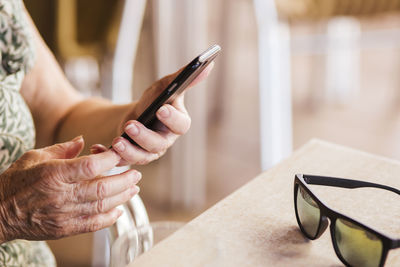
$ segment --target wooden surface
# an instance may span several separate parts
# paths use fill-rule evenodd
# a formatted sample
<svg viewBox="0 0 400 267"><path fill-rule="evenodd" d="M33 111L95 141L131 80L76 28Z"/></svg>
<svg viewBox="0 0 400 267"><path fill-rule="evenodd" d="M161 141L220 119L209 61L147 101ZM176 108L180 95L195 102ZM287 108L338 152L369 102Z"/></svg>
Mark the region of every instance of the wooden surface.
<svg viewBox="0 0 400 267"><path fill-rule="evenodd" d="M341 266L334 252L328 230L318 240L308 241L301 235L296 222L293 205L293 182L295 173L326 175L377 182L400 188L400 163L395 161L324 142L316 140L310 142L297 151L289 158L256 178L199 216L173 235L156 246L150 251L138 258L131 266L331 266ZM363 222L393 237L400 238L400 196L383 190L375 189L342 189L318 186L311 186L315 193L329 206ZM400 266L400 249L390 252L385 266Z"/></svg>

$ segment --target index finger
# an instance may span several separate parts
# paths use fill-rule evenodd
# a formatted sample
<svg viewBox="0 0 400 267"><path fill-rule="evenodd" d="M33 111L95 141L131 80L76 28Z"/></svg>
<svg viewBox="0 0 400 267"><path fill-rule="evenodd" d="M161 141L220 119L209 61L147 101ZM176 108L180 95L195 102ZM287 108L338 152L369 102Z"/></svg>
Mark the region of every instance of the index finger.
<svg viewBox="0 0 400 267"><path fill-rule="evenodd" d="M190 88L196 85L202 81L206 78L207 78L209 74L213 68L214 66L214 62L212 61L195 79L189 84L187 88Z"/></svg>
<svg viewBox="0 0 400 267"><path fill-rule="evenodd" d="M167 88L168 85L172 83L175 78L187 67L185 66L180 69L176 72L172 74L166 76L159 80L154 84L152 85L151 89L152 93L160 93ZM188 89L196 85L205 79L209 74L213 68L214 66L214 62L212 61L209 65L202 70L193 81L190 82L186 89Z"/></svg>
<svg viewBox="0 0 400 267"><path fill-rule="evenodd" d="M214 66L214 62L211 62L192 82L187 86L186 90L196 85L207 78ZM172 104L179 110L185 113L187 113L185 108L184 105L184 96L185 90L184 92L176 97Z"/></svg>
<svg viewBox="0 0 400 267"><path fill-rule="evenodd" d="M94 178L116 166L120 161L120 157L117 153L112 150L108 150L102 153L101 153L84 156L77 158L64 160L64 168L62 172L62 175L66 182L75 182L83 180L88 180Z"/></svg>
<svg viewBox="0 0 400 267"><path fill-rule="evenodd" d="M212 62L208 64L208 66L203 69L198 76L187 86L187 90L188 89L196 85L205 79L209 74L213 68L214 66L214 61L212 61ZM159 84L157 84L162 90L165 89L178 75L187 67L183 67L176 72L165 77L158 81Z"/></svg>

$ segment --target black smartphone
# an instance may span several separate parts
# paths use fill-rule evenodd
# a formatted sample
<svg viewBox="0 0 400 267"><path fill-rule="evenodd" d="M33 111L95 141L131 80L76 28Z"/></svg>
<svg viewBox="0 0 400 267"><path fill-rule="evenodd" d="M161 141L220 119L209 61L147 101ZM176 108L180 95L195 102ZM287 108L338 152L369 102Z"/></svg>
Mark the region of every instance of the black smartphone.
<svg viewBox="0 0 400 267"><path fill-rule="evenodd" d="M148 128L152 129L152 127L157 120L156 113L159 108L166 103L172 103L177 96L182 93L191 82L210 64L220 51L221 47L218 45L213 45L190 62L178 75L162 92L145 110L139 117L137 120L138 121ZM124 132L121 136L127 139L133 144L138 145Z"/></svg>

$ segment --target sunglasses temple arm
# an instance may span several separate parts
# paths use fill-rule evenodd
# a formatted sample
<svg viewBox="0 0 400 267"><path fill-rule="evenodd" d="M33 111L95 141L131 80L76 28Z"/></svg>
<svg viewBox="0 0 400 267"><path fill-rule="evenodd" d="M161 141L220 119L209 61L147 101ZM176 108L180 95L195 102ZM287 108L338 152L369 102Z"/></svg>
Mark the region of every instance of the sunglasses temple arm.
<svg viewBox="0 0 400 267"><path fill-rule="evenodd" d="M400 190L399 190L395 188L384 185L373 183L356 180L345 179L341 178L328 177L320 176L307 175L303 175L303 179L307 182L305 183L309 184L338 187L347 188L351 189L356 188L369 187L378 188L390 191L399 195L400 195Z"/></svg>
<svg viewBox="0 0 400 267"><path fill-rule="evenodd" d="M391 249L395 249L400 247L400 239L394 239L396 240L392 240L390 247Z"/></svg>

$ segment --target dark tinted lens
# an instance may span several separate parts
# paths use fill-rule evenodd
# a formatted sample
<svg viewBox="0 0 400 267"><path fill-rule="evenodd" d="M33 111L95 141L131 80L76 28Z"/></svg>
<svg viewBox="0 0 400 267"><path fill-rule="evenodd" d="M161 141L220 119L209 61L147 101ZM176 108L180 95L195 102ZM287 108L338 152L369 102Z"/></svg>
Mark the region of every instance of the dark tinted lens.
<svg viewBox="0 0 400 267"><path fill-rule="evenodd" d="M382 241L374 234L361 227L343 219L337 219L335 226L335 237L337 245L341 255L349 265L357 267L357 266L374 267L379 266L383 249Z"/></svg>
<svg viewBox="0 0 400 267"><path fill-rule="evenodd" d="M299 184L298 189L297 196L297 213L301 224L305 232L312 238L317 235L318 228L320 221L321 213L320 215L320 210L317 204L309 194Z"/></svg>

